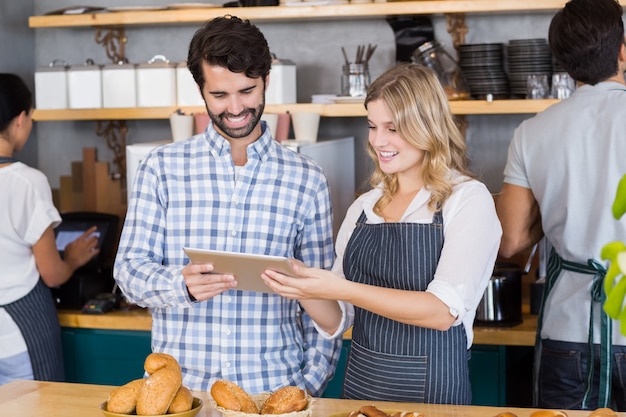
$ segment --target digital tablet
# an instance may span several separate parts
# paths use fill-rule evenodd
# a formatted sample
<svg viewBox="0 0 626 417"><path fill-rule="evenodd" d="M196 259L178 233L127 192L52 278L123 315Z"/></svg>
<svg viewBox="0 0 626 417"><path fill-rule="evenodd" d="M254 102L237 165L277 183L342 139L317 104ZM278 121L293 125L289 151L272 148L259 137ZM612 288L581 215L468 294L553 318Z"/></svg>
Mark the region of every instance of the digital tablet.
<svg viewBox="0 0 626 417"><path fill-rule="evenodd" d="M185 247L183 250L194 263L211 263L214 267L214 273L229 274L234 275L238 283L236 289L241 290L271 293L274 293L265 283L261 277L261 274L268 269L277 271L292 276L296 276L295 272L291 269L288 258L276 256L258 255L221 251L190 248Z"/></svg>

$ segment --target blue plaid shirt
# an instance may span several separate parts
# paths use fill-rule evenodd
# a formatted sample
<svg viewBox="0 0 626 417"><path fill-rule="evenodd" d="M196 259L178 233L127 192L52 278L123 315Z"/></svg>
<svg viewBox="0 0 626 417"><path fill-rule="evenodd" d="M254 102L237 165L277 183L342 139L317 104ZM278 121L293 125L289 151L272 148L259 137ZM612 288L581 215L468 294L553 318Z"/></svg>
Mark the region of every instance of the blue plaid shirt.
<svg viewBox="0 0 626 417"><path fill-rule="evenodd" d="M247 148L248 162L236 172L231 156L230 145L210 124L204 133L187 140L158 147L148 154L138 169L115 263L114 277L129 301L150 309L152 314L152 351L170 353L180 362L186 386L194 390L209 390L215 379L226 379L237 383L250 393L272 391L281 386L296 385L319 396L333 374L340 353L341 339L329 340L322 338L297 301L286 299L274 294L229 290L205 302L191 302L181 271L189 261L183 251L184 246L246 253L293 257L307 264L329 269L333 261L332 214L328 184L321 168L312 161L274 141L262 121L264 132L261 137Z"/></svg>

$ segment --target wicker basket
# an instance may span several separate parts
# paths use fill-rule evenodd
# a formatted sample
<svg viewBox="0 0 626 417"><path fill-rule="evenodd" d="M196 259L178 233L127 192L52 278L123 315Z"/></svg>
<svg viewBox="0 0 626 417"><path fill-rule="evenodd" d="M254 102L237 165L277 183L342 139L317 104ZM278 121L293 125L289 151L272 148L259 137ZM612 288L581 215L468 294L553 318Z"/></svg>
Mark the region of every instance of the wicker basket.
<svg viewBox="0 0 626 417"><path fill-rule="evenodd" d="M313 399L307 394L307 401L308 399L307 407L302 411L280 414L271 415L271 417L312 417ZM211 400L211 405L225 417L251 417L260 416L260 414L254 414L231 410L226 409L217 405L214 400ZM271 394L272 393L259 393L261 394L250 395L255 402L260 411L262 406Z"/></svg>

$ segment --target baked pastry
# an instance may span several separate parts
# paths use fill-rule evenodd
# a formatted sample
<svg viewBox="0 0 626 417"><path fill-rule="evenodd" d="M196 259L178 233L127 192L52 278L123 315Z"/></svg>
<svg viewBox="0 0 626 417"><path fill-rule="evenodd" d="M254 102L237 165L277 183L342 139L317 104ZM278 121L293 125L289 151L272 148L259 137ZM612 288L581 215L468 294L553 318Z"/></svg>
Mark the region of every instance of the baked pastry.
<svg viewBox="0 0 626 417"><path fill-rule="evenodd" d="M414 411L404 411L386 412L377 408L378 407L372 405L362 407L357 411L353 411L348 414L348 417L424 417L424 414Z"/></svg>
<svg viewBox="0 0 626 417"><path fill-rule="evenodd" d="M182 376L180 367L178 363L172 356L162 353L152 353L145 359L144 368L149 376L143 385L137 397L136 411L137 415L147 415L152 416L165 414L180 388L182 384Z"/></svg>
<svg viewBox="0 0 626 417"><path fill-rule="evenodd" d="M110 393L107 400L107 411L120 414L131 414L135 411L138 395L146 380L145 378L141 378L132 381L122 386L113 389Z"/></svg>
<svg viewBox="0 0 626 417"><path fill-rule="evenodd" d="M308 403L308 399L306 393L301 389L295 386L286 386L275 391L265 401L260 410L260 414L283 414L293 412L301 411L305 409Z"/></svg>
<svg viewBox="0 0 626 417"><path fill-rule="evenodd" d="M391 416L389 417L424 417L423 414L418 412L399 411L389 415Z"/></svg>
<svg viewBox="0 0 626 417"><path fill-rule="evenodd" d="M567 417L567 415L564 411L556 410L539 410L532 413L531 413L530 417Z"/></svg>
<svg viewBox="0 0 626 417"><path fill-rule="evenodd" d="M169 414L179 413L191 410L193 402L193 396L189 389L182 385L181 386L171 403L167 411L168 415Z"/></svg>
<svg viewBox="0 0 626 417"><path fill-rule="evenodd" d="M617 413L616 412L609 408L599 408L595 410L588 416L591 417L617 417Z"/></svg>
<svg viewBox="0 0 626 417"><path fill-rule="evenodd" d="M217 405L225 409L247 413L258 414L259 410L256 404L250 395L235 383L224 380L216 380L212 386L210 392Z"/></svg>

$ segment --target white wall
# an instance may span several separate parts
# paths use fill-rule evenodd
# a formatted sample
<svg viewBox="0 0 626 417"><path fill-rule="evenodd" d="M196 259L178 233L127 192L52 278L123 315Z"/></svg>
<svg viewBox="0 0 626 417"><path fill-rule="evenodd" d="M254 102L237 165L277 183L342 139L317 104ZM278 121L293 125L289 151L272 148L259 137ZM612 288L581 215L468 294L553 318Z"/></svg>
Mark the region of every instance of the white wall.
<svg viewBox="0 0 626 417"><path fill-rule="evenodd" d="M286 22L257 24L266 36L273 52L279 57L293 60L297 64L298 102L307 102L314 93L338 93L340 86L340 72L343 59L340 46L354 53L356 45L372 43L379 45L371 61L371 73L372 79L395 63L395 43L393 31L383 17L372 19L351 19L340 21ZM81 160L83 146L97 146L99 160L112 161L112 153L95 133L96 122L81 121L77 122L48 122L39 124L39 134L43 139L39 141L39 167L47 174L52 185L57 187L60 175L69 175L71 161ZM527 116L506 115L502 116L469 116L467 138L474 167L493 193L500 189L506 150L514 128ZM47 65L53 59L63 59L71 64L81 64L89 57L99 64L109 64L104 48L94 42L95 29L89 28L64 28L60 29L35 29L35 66ZM466 20L469 30L465 43L506 42L511 39L546 37L551 14L541 13L529 13L521 15L467 15ZM198 25L127 28L126 57L133 63L145 62L155 54L165 54L171 61L178 62L186 58L189 41ZM365 118L324 118L320 128L320 136L329 138L356 135L357 188L361 187L367 176L371 164L364 150L367 133ZM129 121L128 144L169 138L169 128L167 120L151 121ZM451 51L451 39L446 30L444 16L437 16L433 18L436 38ZM36 14L67 6L66 2L59 0L34 0ZM105 1L91 0L88 4L96 6L128 5L127 0ZM174 2L169 0L152 0L143 4L164 5ZM225 13L237 14L238 9L225 9Z"/></svg>

